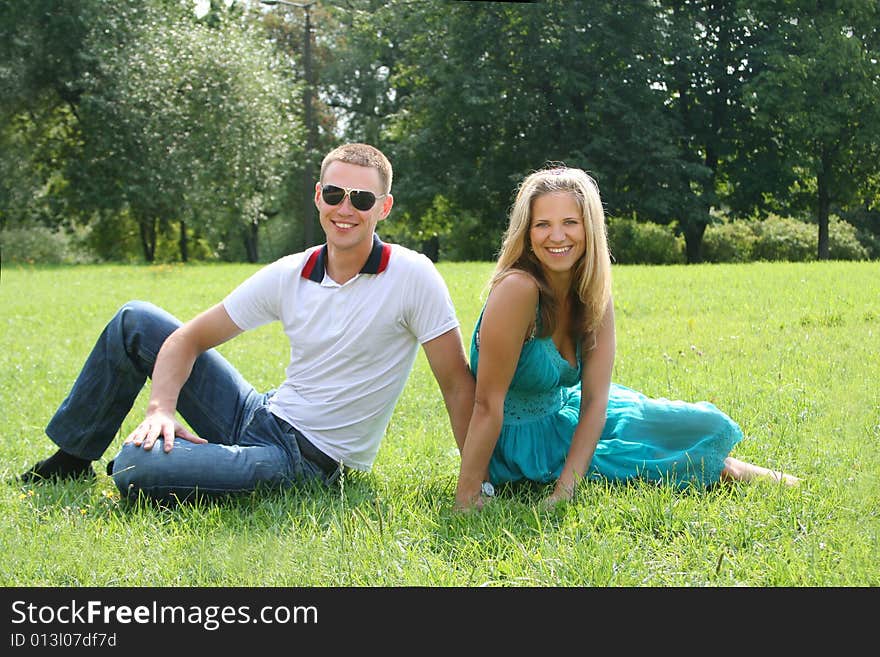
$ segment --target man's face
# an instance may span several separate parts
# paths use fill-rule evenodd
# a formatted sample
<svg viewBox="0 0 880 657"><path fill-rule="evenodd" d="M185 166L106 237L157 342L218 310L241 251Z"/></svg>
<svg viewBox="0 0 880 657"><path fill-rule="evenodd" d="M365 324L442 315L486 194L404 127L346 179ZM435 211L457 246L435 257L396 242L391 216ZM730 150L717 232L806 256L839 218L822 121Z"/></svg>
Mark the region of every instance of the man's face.
<svg viewBox="0 0 880 657"><path fill-rule="evenodd" d="M365 251L365 257L372 245L372 236L378 222L387 216L393 204L392 195L383 196L379 173L376 169L337 161L328 166L322 181L316 187L315 203L318 209L321 226L325 233L328 246L336 250L353 250L361 249ZM353 205L351 195L347 192L338 204L332 205L322 196L322 185L349 190L358 190L370 192L377 198L370 209L361 210ZM362 204L363 198L355 200Z"/></svg>

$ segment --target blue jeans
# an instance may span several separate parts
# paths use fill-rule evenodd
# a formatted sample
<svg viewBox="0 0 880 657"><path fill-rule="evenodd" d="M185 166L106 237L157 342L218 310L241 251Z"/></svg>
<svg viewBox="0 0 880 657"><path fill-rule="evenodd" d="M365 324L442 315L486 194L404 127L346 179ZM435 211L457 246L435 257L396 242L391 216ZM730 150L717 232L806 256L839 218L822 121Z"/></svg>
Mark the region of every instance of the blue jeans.
<svg viewBox="0 0 880 657"><path fill-rule="evenodd" d="M336 479L300 453L299 441L305 437L269 412L267 403L273 392L259 393L214 348L200 355L179 395L177 410L197 435L211 442L199 445L176 437L172 451L165 453L161 437L150 450L125 444L114 460L112 477L123 496L136 496L139 491L159 500L187 499L195 493L210 496L249 491L263 486L284 487L313 478L328 484ZM159 350L166 338L181 324L177 319L151 303L132 301L124 304L103 330L71 390L47 426L46 433L62 450L87 460L97 460L111 444L152 370Z"/></svg>

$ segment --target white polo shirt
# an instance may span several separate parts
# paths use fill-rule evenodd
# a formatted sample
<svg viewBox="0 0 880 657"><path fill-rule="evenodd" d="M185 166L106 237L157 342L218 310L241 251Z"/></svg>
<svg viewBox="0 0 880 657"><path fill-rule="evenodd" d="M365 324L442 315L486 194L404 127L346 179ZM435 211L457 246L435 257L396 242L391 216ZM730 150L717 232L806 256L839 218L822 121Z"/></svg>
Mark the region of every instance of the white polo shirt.
<svg viewBox="0 0 880 657"><path fill-rule="evenodd" d="M459 325L446 284L428 257L398 245L383 244L375 234L371 255L361 272L342 286L325 274L326 245L282 258L255 273L224 298L223 304L234 324L246 331L276 320L281 321L292 348L285 380L270 401L270 411L297 428L322 452L356 470L370 470L398 398L412 369L419 345L437 337Z"/></svg>

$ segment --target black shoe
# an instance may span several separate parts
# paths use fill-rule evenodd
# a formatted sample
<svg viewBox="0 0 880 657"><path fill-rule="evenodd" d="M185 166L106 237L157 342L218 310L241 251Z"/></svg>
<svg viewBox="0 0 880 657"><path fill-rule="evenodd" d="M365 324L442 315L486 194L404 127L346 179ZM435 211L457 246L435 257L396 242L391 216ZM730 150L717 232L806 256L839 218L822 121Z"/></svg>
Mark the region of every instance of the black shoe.
<svg viewBox="0 0 880 657"><path fill-rule="evenodd" d="M58 481L67 480L83 480L94 479L96 475L90 463L85 466L87 467L65 470L59 470L52 468L50 464L51 458L40 461L33 466L19 477L20 483L37 483L50 480Z"/></svg>
<svg viewBox="0 0 880 657"><path fill-rule="evenodd" d="M112 476L113 472L113 468L115 459L111 459L106 465L106 473L108 476Z"/></svg>

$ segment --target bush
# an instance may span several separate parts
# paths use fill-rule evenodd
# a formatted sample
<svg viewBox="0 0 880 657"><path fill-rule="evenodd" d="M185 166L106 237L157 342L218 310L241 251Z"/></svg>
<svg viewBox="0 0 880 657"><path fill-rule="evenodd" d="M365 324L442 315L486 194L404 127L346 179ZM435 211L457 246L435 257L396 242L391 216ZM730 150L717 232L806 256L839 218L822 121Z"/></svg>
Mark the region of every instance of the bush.
<svg viewBox="0 0 880 657"><path fill-rule="evenodd" d="M817 227L792 218L785 218L774 215L770 215L766 220L755 223L754 227L757 237L754 248L754 259L772 261L809 261L816 260L817 254Z"/></svg>
<svg viewBox="0 0 880 657"><path fill-rule="evenodd" d="M502 240L502 229L486 228L486 222L470 212L461 210L443 196L438 195L433 200L432 205L420 218L408 214L399 214L382 222L377 229L383 240L403 245L427 255L433 259L459 261L494 260Z"/></svg>
<svg viewBox="0 0 880 657"><path fill-rule="evenodd" d="M702 245L703 260L707 262L723 263L748 262L752 260L756 242L758 238L750 222L742 221L709 224L704 234Z"/></svg>
<svg viewBox="0 0 880 657"><path fill-rule="evenodd" d="M880 259L880 207L875 203L875 207L871 208L864 205L840 211L840 219L853 226L859 241L866 249L869 259Z"/></svg>
<svg viewBox="0 0 880 657"><path fill-rule="evenodd" d="M671 228L648 222L640 222L627 218L616 218L608 220L608 241L613 261L620 264L677 264L685 262L685 243L683 237L675 235Z"/></svg>
<svg viewBox="0 0 880 657"><path fill-rule="evenodd" d="M812 261L817 259L818 241L818 228L816 224L806 223L793 218L784 218L772 215L767 219L754 225L754 229L757 239L754 250L755 259L767 260ZM831 216L829 220L829 258L837 260L864 260L870 257L868 249L860 243L855 227L836 216Z"/></svg>
<svg viewBox="0 0 880 657"><path fill-rule="evenodd" d="M90 224L88 233L85 238L87 246L102 260L113 262L137 262L142 259L142 250L137 225L127 211L116 214L107 214L96 217Z"/></svg>
<svg viewBox="0 0 880 657"><path fill-rule="evenodd" d="M0 252L3 264L27 263L32 264L79 264L94 261L94 257L82 245L78 236L62 231L55 231L43 226L8 228L0 231Z"/></svg>
<svg viewBox="0 0 880 657"><path fill-rule="evenodd" d="M829 255L832 260L866 260L870 258L870 252L859 240L856 228L852 225L836 216L831 216L829 222Z"/></svg>
<svg viewBox="0 0 880 657"><path fill-rule="evenodd" d="M863 229L857 229L856 231L859 242L866 250L868 254L868 258L872 260L876 259L880 259L880 237L876 236L873 232Z"/></svg>

